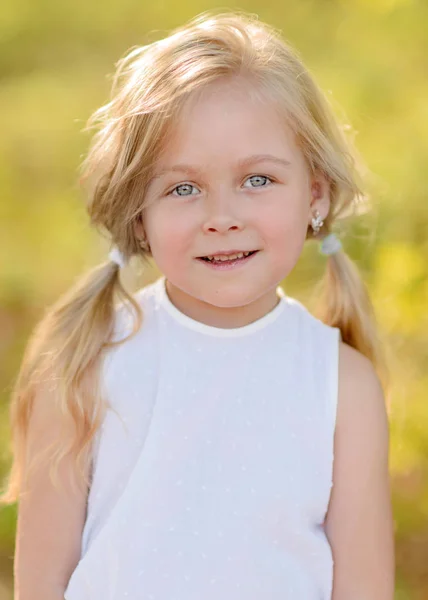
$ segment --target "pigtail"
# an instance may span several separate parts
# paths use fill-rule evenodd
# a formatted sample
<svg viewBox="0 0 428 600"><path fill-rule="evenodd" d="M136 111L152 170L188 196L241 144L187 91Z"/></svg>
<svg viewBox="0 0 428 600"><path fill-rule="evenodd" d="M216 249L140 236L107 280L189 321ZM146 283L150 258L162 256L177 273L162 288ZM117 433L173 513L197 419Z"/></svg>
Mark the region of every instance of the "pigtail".
<svg viewBox="0 0 428 600"><path fill-rule="evenodd" d="M388 376L386 364L382 351L383 345L379 337L379 331L376 325L375 311L366 286L355 263L345 252L342 250L328 256L325 272L315 291L318 300L314 312L319 319L328 325L340 328L342 341L353 347L365 356L372 362L385 389L388 389Z"/></svg>
<svg viewBox="0 0 428 600"><path fill-rule="evenodd" d="M141 309L120 282L118 265L108 262L94 268L85 275L50 307L35 328L28 342L17 378L12 391L10 413L13 462L5 489L0 498L0 503L9 504L18 500L23 484L29 423L35 399L41 402L46 398L55 398L56 407L52 406L63 417L62 426L73 424L75 435L72 443L65 445L59 431L54 447L49 445L50 475L55 484L59 462L70 452L74 458L80 482L89 483L87 475L91 461L91 442L102 421L107 404L102 400L99 383L99 373L104 349L121 343L126 340L110 341L114 330L114 298L116 293L122 298L130 302L137 315L135 328L127 338L132 337L141 324ZM35 393L43 389L55 390L55 395ZM33 456L31 468L43 457Z"/></svg>

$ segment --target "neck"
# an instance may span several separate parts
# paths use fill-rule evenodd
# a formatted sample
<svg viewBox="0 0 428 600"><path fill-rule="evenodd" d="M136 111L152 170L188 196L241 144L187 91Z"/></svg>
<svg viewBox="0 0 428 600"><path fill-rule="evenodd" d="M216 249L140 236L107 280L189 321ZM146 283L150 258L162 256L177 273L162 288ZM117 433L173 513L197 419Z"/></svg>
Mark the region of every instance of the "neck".
<svg viewBox="0 0 428 600"><path fill-rule="evenodd" d="M237 328L245 326L261 318L270 312L279 304L280 300L275 288L250 303L241 306L221 307L211 304L188 294L175 286L168 280L166 280L165 288L169 299L174 306L181 312L187 316L206 325L226 329Z"/></svg>

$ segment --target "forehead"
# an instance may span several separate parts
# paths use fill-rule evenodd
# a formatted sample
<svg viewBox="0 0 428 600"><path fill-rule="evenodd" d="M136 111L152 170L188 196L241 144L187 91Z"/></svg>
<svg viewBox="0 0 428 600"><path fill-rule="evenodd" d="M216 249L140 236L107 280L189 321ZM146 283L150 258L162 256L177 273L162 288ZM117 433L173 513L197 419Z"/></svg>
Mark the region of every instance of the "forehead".
<svg viewBox="0 0 428 600"><path fill-rule="evenodd" d="M204 162L220 164L236 161L252 154L276 154L291 162L301 158L295 135L287 121L287 116L273 99L264 94L252 84L242 79L238 80L224 79L212 83L193 93L184 103L167 136L167 142L158 160L157 168L162 169L174 162L185 162L199 164Z"/></svg>

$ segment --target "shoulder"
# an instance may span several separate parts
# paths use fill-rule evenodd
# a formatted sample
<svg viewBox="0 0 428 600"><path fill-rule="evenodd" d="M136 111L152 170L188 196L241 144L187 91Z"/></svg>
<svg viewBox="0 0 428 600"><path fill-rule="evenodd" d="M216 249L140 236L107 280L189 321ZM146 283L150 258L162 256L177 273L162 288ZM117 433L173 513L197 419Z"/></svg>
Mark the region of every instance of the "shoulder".
<svg viewBox="0 0 428 600"><path fill-rule="evenodd" d="M359 436L363 436L367 443L371 435L379 445L386 449L388 437L388 418L384 393L381 382L371 361L361 353L340 340L339 345L338 386L338 400L337 431L339 439L349 440L352 435L357 442Z"/></svg>
<svg viewBox="0 0 428 600"><path fill-rule="evenodd" d="M357 350L344 342L339 341L339 392L345 404L355 401L361 405L368 403L384 404L384 399L382 385L372 362L365 356ZM366 397L371 397L371 401L363 401Z"/></svg>
<svg viewBox="0 0 428 600"><path fill-rule="evenodd" d="M336 327L334 327L325 323L314 314L310 310L306 305L295 297L284 294L284 299L287 305L289 315L292 315L293 321L299 325L300 333L304 331L313 332L323 335L323 334L330 335L336 335L340 334L340 330Z"/></svg>
<svg viewBox="0 0 428 600"><path fill-rule="evenodd" d="M143 364L150 364L153 357L153 343L157 333L155 311L156 313L156 295L153 288L153 284L149 284L130 294L140 313L138 315L135 308L129 300L123 300L115 305L113 317L113 333L111 337L112 344L104 350L102 366L102 378L110 385L118 385L128 375L135 364L141 370Z"/></svg>
<svg viewBox="0 0 428 600"><path fill-rule="evenodd" d="M137 319L136 311L129 300L125 299L117 303L114 308L114 340L118 341L129 335L134 329ZM136 291L130 294L141 312L142 320L142 324L145 325L150 321L153 314L156 309L158 297L156 282L145 285Z"/></svg>

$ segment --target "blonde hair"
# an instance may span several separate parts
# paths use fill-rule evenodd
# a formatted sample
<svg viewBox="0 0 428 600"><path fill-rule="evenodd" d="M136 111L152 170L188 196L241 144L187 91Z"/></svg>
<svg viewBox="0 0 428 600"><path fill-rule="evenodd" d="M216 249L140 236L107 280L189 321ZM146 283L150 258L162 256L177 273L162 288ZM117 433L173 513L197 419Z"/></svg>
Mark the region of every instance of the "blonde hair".
<svg viewBox="0 0 428 600"><path fill-rule="evenodd" d="M280 103L311 170L323 172L330 184L331 208L321 231L326 235L335 221L345 215L363 199L355 155L326 98L314 82L295 51L284 41L277 30L258 21L257 17L240 12L217 14L211 11L197 17L165 38L141 47L132 48L116 65L110 101L90 115L87 127L96 129L89 151L82 164L82 182L87 186L88 208L91 222L95 227L107 232L112 241L127 258L136 255L147 258L136 237L134 227L144 207L144 191L172 124L189 96L196 90L223 77L245 77ZM91 458L91 444L104 416L107 404L101 392L100 368L106 350L134 335L141 326L143 315L140 307L120 283L118 265L107 261L90 271L47 311L30 338L13 391L11 403L11 425L13 436L13 463L5 493L0 498L4 504L17 500L22 489L25 451L29 420L39 383L49 381L56 391L55 400L64 419L75 425L75 440L67 446L59 438L51 468L56 469L62 457L70 452L75 459L83 478ZM381 361L372 308L364 285L354 265L343 251L328 258L322 300L316 315L327 324L340 328L343 341L357 349L380 368ZM112 342L116 294L136 317L133 332L123 340ZM313 238L313 232L308 228L307 239Z"/></svg>

